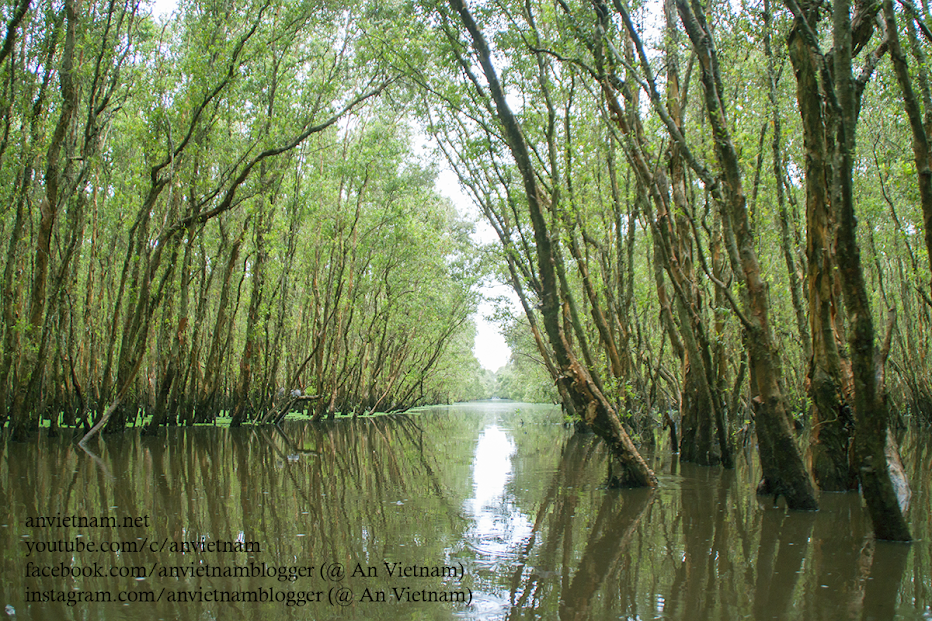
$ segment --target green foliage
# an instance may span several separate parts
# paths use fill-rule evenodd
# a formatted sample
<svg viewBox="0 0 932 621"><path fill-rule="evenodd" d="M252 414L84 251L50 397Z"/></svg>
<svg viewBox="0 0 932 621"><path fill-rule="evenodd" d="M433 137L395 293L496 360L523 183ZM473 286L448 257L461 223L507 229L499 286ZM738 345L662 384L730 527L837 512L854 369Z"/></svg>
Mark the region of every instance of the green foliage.
<svg viewBox="0 0 932 621"><path fill-rule="evenodd" d="M43 378L36 401L66 411L65 422L101 411L126 382L126 401L171 422L202 423L245 403L250 418L271 413L296 386L312 397L310 413L386 411L484 394L487 390L456 378L480 376L469 342L477 285L484 272L470 238L471 228L434 189L435 167L417 162L401 84L390 96L385 87L398 77L389 60L410 24L408 4L384 2L336 3L241 0L231 3L184 1L164 24L119 2L82 4L43 5L28 12L13 52L2 63L5 126L25 129L0 148L0 178L7 181L0 227L4 235L3 332L0 403L4 408L33 375ZM38 247L39 208L55 166L62 202L54 206L50 276L29 273ZM56 123L68 123L58 159L46 161ZM46 289L40 320L30 319L28 299L40 286ZM61 113L70 75L78 108L72 118ZM68 34L74 33L74 68L69 72ZM26 410L17 420L36 422L37 412Z"/></svg>

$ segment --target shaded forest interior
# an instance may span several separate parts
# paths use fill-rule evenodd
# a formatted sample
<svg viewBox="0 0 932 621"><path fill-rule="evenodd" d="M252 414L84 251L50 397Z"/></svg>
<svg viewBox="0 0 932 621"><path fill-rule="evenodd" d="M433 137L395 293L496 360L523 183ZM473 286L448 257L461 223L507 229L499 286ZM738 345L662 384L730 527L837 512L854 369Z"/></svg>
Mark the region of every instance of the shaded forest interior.
<svg viewBox="0 0 932 621"><path fill-rule="evenodd" d="M634 445L668 429L685 461L731 467L736 444L756 433L763 474L760 491L784 497L792 508L815 509L815 490L863 490L882 538L909 539L897 502L896 428L932 422L932 154L932 96L926 60L932 41L930 9L906 1L712 3L678 0L639 4L619 0L465 3L365 1L354 4L274 1L181 2L170 17L154 18L149 6L128 0L5 4L0 65L1 241L0 412L14 439L29 439L41 425L114 432L141 421L150 433L165 425L204 423L228 415L231 425L278 421L296 405L318 418L384 412L492 394L471 350L480 283L491 276L512 286L523 310L499 307L514 359L496 378L498 396L560 401L566 412L606 440L615 459L618 486L654 485L656 480ZM451 169L499 241L479 246L467 222L434 187L440 160Z"/></svg>

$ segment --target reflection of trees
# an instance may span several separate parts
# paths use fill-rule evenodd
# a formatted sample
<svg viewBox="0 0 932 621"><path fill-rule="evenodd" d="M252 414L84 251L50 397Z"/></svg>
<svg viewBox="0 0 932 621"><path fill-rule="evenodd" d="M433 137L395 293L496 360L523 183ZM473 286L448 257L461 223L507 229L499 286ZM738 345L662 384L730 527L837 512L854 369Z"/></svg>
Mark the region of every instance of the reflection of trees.
<svg viewBox="0 0 932 621"><path fill-rule="evenodd" d="M518 563L508 577L512 603L508 618L652 618L658 614L667 619L784 619L893 618L900 612L898 595L909 548L885 543L875 546L858 499L847 507L847 496L828 495L820 513L788 512L784 508L764 507L748 485L758 474L744 464L736 471L720 472L687 464L678 465L682 479L643 498L631 491L592 490L592 474L608 456L587 438L570 437L538 511L532 535L518 553ZM665 476L676 476L675 467Z"/></svg>
<svg viewBox="0 0 932 621"><path fill-rule="evenodd" d="M49 441L36 445L1 444L0 502L7 506L9 528L0 529L0 602L16 604L18 617L74 619L90 616L131 613L134 618L301 618L294 609L278 606L256 609L240 604L157 604L96 612L93 605L21 604L25 589L103 590L196 589L316 588L319 581L295 584L262 578L220 579L212 578L86 579L24 579L24 533L35 539L72 539L80 534L89 541L167 538L172 541L227 540L258 541L262 553L176 555L146 551L131 559L117 553L46 554L42 561L86 565L95 561L109 565L151 564L189 566L192 562L217 566L266 562L270 566L333 562L381 565L382 560L443 564L452 541L461 541L467 523L459 510L466 498L462 489L453 489L441 479L441 457L469 462L471 448L453 419L421 427L411 417L397 416L331 422L308 426L286 425L282 432L266 429L174 428L162 438L111 436L99 445L99 462L114 475L108 478L99 464L67 441ZM26 516L67 515L151 516L149 529L25 529ZM401 547L418 543L417 553Z"/></svg>
<svg viewBox="0 0 932 621"><path fill-rule="evenodd" d="M254 609L240 605L172 604L101 611L86 606L20 605L25 588L103 589L303 587L261 579L226 581L211 579L25 579L23 537L133 540L154 537L180 541L241 538L262 543L262 554L183 556L145 552L132 559L112 553L73 554L75 566L90 563L233 564L356 563L379 566L382 561L435 562L461 558L471 520L461 512L470 494L476 435L485 423L478 415L435 417L387 417L257 429L176 428L160 439L111 436L98 446L99 464L64 438L31 445L0 443L0 506L6 507L0 538L0 607L11 602L21 620L44 618L110 618L111 614L150 618L298 619L316 617L325 610ZM520 511L534 522L528 538L499 557L489 578L467 575L467 584L478 590L499 590L509 618L788 619L792 620L885 619L913 611L918 619L932 602L928 546L875 543L857 494L823 494L820 513L791 512L762 506L752 487L759 474L745 464L725 473L688 464L663 467L663 485L652 494L604 489L606 450L595 437L567 437L560 455L554 454L555 433L543 425L523 424L515 417L513 436L518 447L503 511ZM902 444L914 486L912 525L918 536L929 530L928 439L908 436ZM25 516L57 515L151 515L149 529L25 529ZM451 609L430 606L413 610L405 603L403 615L450 618ZM48 554L43 562L72 561L72 556ZM352 608L341 613L366 618L372 611ZM382 576L367 586L386 588Z"/></svg>
<svg viewBox="0 0 932 621"><path fill-rule="evenodd" d="M669 539L667 561L673 564L673 579L664 597L664 612L674 617L708 617L724 602L729 606L735 603L734 586L716 578L733 576L734 559L733 538L738 534L729 528L731 520L727 519L727 509L731 503L729 493L733 488L733 472L727 471L723 474L689 464L681 464L683 475L689 477L680 484L678 503L664 503L664 512L671 512L680 519Z"/></svg>
<svg viewBox="0 0 932 621"><path fill-rule="evenodd" d="M803 618L891 619L899 617L898 602L901 590L908 587L903 584L909 553L914 553L914 567L920 567L921 547L875 540L870 532L870 525L857 493L823 495L822 510L815 516L809 555L812 568L804 597ZM929 600L909 594L918 613L927 606ZM917 574L918 586L929 584L927 575Z"/></svg>
<svg viewBox="0 0 932 621"><path fill-rule="evenodd" d="M640 525L653 497L653 490L640 490L606 493L587 543L586 548L569 588L564 590L560 610L560 620L591 618L594 597L601 588L605 578L618 572L624 574L638 569L636 564L632 567L626 554L633 536ZM612 581L613 584L627 585L622 574L621 581ZM612 608L612 600L608 600L608 607ZM633 603L633 598L624 598Z"/></svg>
<svg viewBox="0 0 932 621"><path fill-rule="evenodd" d="M860 607L863 596L863 573L870 564L868 555L871 541L858 494L840 493L836 494L823 494L821 500L822 510L816 515L809 554L812 578L808 582L809 590L805 602L806 615L812 618L829 618L842 610L847 617L855 616Z"/></svg>
<svg viewBox="0 0 932 621"><path fill-rule="evenodd" d="M927 428L914 430L902 444L904 459L908 454L912 458L905 463L912 466L909 476L913 491L911 521L916 531L926 533L927 539L932 533L932 486L929 481L932 476L932 444L929 440L930 435ZM932 610L932 581L928 580L932 570L931 545L914 545L912 558L911 595L917 610Z"/></svg>
<svg viewBox="0 0 932 621"><path fill-rule="evenodd" d="M409 416L394 416L323 422L313 426L289 425L285 431L273 434L267 430L234 434L244 511L256 523L267 521L285 525L285 534L305 540L305 546L313 546L316 558L323 553L329 559L342 562L365 557L357 552L361 544L388 546L404 512L396 503L414 500L432 505L432 520L417 522L416 527L424 529L425 540L438 541L440 532L463 529L463 519L454 500L436 476L439 452L423 435ZM272 490L288 490L285 499L278 493L270 497ZM369 547L369 556L379 556L379 549Z"/></svg>
<svg viewBox="0 0 932 621"><path fill-rule="evenodd" d="M815 518L815 514L809 512L788 514L783 510L772 508L764 508L762 515L753 611L756 619L782 618L792 609L792 597L806 556Z"/></svg>
<svg viewBox="0 0 932 621"><path fill-rule="evenodd" d="M892 542L875 541L870 561L870 567L864 590L864 600L862 605L860 618L866 620L874 620L893 619L897 617L897 603L903 576L905 572L907 560L911 548L905 544Z"/></svg>
<svg viewBox="0 0 932 621"><path fill-rule="evenodd" d="M573 518L576 513L580 483L597 446L594 437L577 434L569 438L563 448L559 464L552 478L536 516L532 532L519 554L519 560L511 576L511 618L515 618L521 611L529 606L536 610L544 596L543 587L549 578L559 577L558 566L571 558L573 543ZM546 526L547 535L543 540L542 549L537 555L536 567L528 571L528 561L538 537ZM560 563L556 558L562 541L564 553ZM568 585L569 574L563 571L563 588Z"/></svg>
<svg viewBox="0 0 932 621"><path fill-rule="evenodd" d="M511 609L509 618L517 619L531 611L535 614L549 612L557 607L555 599L559 598L559 614L561 619L586 619L592 615L593 599L602 588L606 578L620 566L627 566L625 553L653 497L653 491L643 489L623 491L593 492L601 501L594 522L583 537L579 537L580 526L593 507L587 506L586 483L591 476L592 464L603 448L594 436L576 435L566 440L559 463L537 512L532 533L519 552L519 559L510 579ZM577 546L585 543L579 562L575 562ZM540 551L533 550L539 536L542 540Z"/></svg>

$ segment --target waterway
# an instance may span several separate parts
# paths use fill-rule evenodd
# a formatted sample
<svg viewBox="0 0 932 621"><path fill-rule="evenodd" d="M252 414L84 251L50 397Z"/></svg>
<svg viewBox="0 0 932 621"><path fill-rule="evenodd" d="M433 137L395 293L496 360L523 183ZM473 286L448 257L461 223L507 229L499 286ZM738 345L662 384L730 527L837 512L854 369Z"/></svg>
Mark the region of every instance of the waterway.
<svg viewBox="0 0 932 621"><path fill-rule="evenodd" d="M67 438L44 439L35 444L0 444L0 616L21 620L330 619L787 619L791 620L932 619L930 450L928 430L904 434L902 451L913 489L908 519L915 541L912 545L875 542L858 494L821 494L819 512L788 512L782 502L753 494L760 474L752 447L744 447L734 471L681 464L664 444L645 452L661 483L656 491L607 489L608 453L596 437L573 434L556 407L492 401L427 409L406 415L330 421L318 424L287 420L280 428L177 428L151 439L133 432L102 438L88 454Z"/></svg>

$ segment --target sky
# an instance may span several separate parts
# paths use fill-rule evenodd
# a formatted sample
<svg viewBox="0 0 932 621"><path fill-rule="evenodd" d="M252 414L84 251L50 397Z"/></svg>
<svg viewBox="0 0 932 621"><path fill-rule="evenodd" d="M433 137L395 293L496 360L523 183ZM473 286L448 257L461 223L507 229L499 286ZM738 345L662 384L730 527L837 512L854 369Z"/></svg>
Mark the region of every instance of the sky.
<svg viewBox="0 0 932 621"><path fill-rule="evenodd" d="M177 0L155 0L152 3L152 11L155 16L164 17L170 14L177 7Z"/></svg>
<svg viewBox="0 0 932 621"><path fill-rule="evenodd" d="M511 352L497 325L490 320L495 307L489 300L494 297L505 295L515 296L510 288L500 283L492 283L479 288L484 298L473 318L476 325L476 334L474 348L474 354L482 367L494 372L507 364L510 358ZM463 191L455 174L443 163L436 181L436 189L453 203L459 213L467 218L475 219L478 213L477 209ZM477 223L476 232L473 236L474 241L484 244L498 242L493 229L481 218ZM517 307L517 300L513 300L513 305Z"/></svg>

